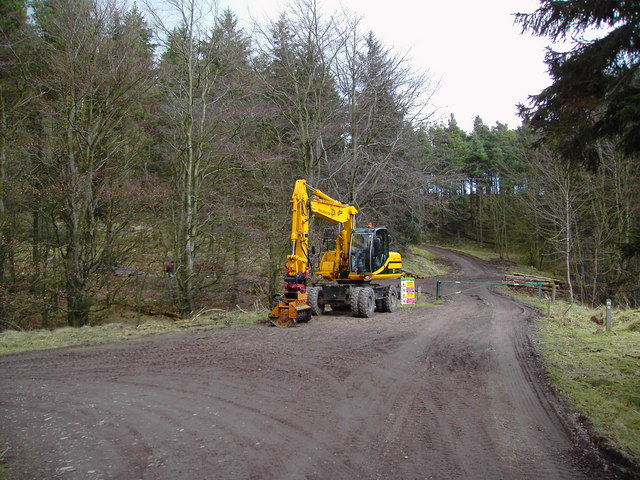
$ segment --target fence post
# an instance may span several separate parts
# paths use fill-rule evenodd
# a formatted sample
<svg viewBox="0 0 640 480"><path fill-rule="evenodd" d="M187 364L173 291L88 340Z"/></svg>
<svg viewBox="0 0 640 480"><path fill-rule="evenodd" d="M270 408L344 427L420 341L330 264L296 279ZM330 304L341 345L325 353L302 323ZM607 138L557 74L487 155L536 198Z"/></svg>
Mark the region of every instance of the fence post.
<svg viewBox="0 0 640 480"><path fill-rule="evenodd" d="M436 289L436 300L439 300L441 297L441 280L437 280Z"/></svg>
<svg viewBox="0 0 640 480"><path fill-rule="evenodd" d="M610 299L606 299L606 331L611 331L612 315L612 303Z"/></svg>

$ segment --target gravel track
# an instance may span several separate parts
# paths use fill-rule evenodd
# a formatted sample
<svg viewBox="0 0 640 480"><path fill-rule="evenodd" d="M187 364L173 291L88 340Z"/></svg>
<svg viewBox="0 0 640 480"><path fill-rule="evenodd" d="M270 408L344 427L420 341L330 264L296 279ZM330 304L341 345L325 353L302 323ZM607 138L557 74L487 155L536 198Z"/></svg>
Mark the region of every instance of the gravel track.
<svg viewBox="0 0 640 480"><path fill-rule="evenodd" d="M574 443L540 377L528 336L534 312L514 300L491 289L483 288L450 297L443 306L403 308L392 314L376 313L372 319L357 319L345 314L327 314L295 328L281 329L261 325L155 336L111 345L25 353L0 357L0 450L9 446L10 478L23 479L399 479L608 479ZM500 272L478 260L435 248L456 266L455 279L494 281ZM421 281L423 291L432 291L435 281Z"/></svg>

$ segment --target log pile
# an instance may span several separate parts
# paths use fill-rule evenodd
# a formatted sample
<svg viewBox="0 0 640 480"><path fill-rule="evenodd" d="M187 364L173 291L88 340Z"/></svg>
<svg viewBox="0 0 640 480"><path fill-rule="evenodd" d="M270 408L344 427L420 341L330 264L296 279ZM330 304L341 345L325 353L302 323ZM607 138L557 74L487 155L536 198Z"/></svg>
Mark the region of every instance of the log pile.
<svg viewBox="0 0 640 480"><path fill-rule="evenodd" d="M554 292L554 285L555 287L555 297L563 297L566 292L565 284L562 280L547 277L516 273L512 274L506 274L502 280L506 283L515 283L519 284L528 283L541 283L542 291L543 295L547 295L552 296ZM525 285L513 288L531 289L537 293L537 286L533 285Z"/></svg>
<svg viewBox="0 0 640 480"><path fill-rule="evenodd" d="M422 279L427 278L423 275L420 275L409 271L404 269L402 269L402 276L405 277L412 277L416 279Z"/></svg>

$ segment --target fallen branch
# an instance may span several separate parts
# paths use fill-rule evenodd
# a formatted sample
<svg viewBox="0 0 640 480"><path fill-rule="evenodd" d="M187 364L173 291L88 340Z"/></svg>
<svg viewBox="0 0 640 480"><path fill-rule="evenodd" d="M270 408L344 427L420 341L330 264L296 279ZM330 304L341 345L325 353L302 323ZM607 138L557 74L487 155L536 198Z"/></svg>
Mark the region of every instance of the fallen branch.
<svg viewBox="0 0 640 480"><path fill-rule="evenodd" d="M180 315L172 312L167 312L159 311L157 312L150 309L143 309L139 312L145 314L145 315L156 316L164 316L172 318L181 319Z"/></svg>
<svg viewBox="0 0 640 480"><path fill-rule="evenodd" d="M0 320L0 324L2 325L6 325L11 328L19 331L23 331L25 330L18 325L12 322L5 320Z"/></svg>
<svg viewBox="0 0 640 480"><path fill-rule="evenodd" d="M207 313L216 312L220 312L224 313L226 311L225 310L214 308L210 308L212 309L203 309L199 312L193 316L192 316L190 320L194 321L199 317Z"/></svg>

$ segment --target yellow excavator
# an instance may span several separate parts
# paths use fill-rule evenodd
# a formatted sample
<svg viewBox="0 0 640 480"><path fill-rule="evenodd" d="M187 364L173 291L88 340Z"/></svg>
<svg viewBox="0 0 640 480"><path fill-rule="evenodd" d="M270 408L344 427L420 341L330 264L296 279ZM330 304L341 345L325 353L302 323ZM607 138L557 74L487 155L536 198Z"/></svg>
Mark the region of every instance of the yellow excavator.
<svg viewBox="0 0 640 480"><path fill-rule="evenodd" d="M400 253L389 251L390 237L387 228L370 226L363 228L356 228L356 216L358 212L355 206L339 202L300 179L296 181L291 201L292 220L291 231L291 253L287 256L283 293L276 295L275 299L279 303L270 311L269 318L273 325L285 327L310 320L312 315L321 315L329 305L334 310L350 309L353 316L371 317L375 310L389 312L397 310L398 288L394 285L381 285L370 282L377 280L397 279L401 276L402 262ZM311 270L311 256L315 249L309 249L309 227L313 216L338 225L338 233L335 239L335 249L324 252L316 271Z"/></svg>

